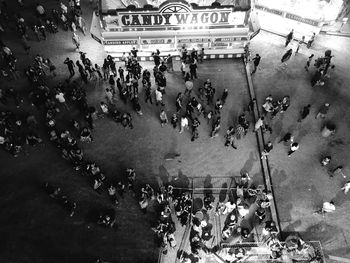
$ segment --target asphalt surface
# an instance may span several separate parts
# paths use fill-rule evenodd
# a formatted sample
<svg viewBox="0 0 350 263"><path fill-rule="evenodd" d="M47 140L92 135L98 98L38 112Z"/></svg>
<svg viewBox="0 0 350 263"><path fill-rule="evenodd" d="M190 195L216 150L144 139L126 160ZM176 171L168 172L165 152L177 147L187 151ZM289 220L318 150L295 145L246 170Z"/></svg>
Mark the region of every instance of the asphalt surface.
<svg viewBox="0 0 350 263"><path fill-rule="evenodd" d="M325 168L320 167L320 159L326 154L332 154L331 168L343 164L345 174L349 174L349 117L348 109L350 93L347 88L350 78L348 73L350 53L348 49L350 39L321 35L316 38L315 45L309 50L303 47L300 53L289 61L286 70L279 70L277 66L284 51L284 39L262 31L251 43L252 53L259 53L262 57L260 68L253 77L256 96L260 105L269 93L276 99L288 95L292 98L290 108L271 122L273 133L264 139L274 141L274 148L269 157L275 197L283 231L299 231L305 240L320 240L327 255L350 258L350 226L348 217L349 197L343 194L340 188L348 179L337 177L330 178ZM114 262L155 262L158 253L151 228L156 216L152 209L146 216L140 212L137 200L130 194L122 201L117 211L119 230L102 229L91 222L91 212L102 207L112 207L106 194L98 195L85 178L74 172L66 161L61 158L58 150L46 140L44 145L37 148L28 148L28 154L14 158L1 150L0 205L3 214L0 220L0 232L6 244L0 248L2 262L91 262L97 256ZM260 163L254 134L250 133L243 139L237 142L238 150L225 148L223 135L227 127L235 123L239 114L245 109L249 99L243 62L235 60L205 61L198 69L199 79L195 81L195 91L207 78L211 79L219 96L225 87L229 89L229 96L222 112L223 125L219 137L209 139L210 127L201 117L200 138L191 143L189 132L180 133L169 126L161 128L158 117L160 108L142 103L143 116L137 116L132 110L130 105L125 106L119 101L117 107L132 112L135 129L127 130L106 118L97 121L93 134L94 143L81 145L86 156L100 164L109 179L118 180L127 166L136 168L138 185L149 181L156 185L159 178L164 181L179 174L189 177L226 177L238 175L242 169L248 171L257 183L262 183ZM15 86L25 97L28 84L21 71L31 62L37 53L51 59L57 67L58 76L48 80L50 86L65 80L69 73L63 62L67 56L74 60L79 59L71 41L71 33L60 30L57 34L48 36L48 40L39 42L30 41L31 50L29 55L25 55L21 43L13 32L14 26L10 24L7 32L1 38L17 55L21 78L15 82L0 79L1 87ZM335 56L332 61L336 66L335 72L323 87L312 88L309 81L315 68L311 67L308 74L304 69L307 56L313 52L317 58L327 49L331 49ZM49 181L61 187L64 192L78 203L77 214L72 218L42 190L41 185L45 181ZM168 75L168 89L165 100L168 117L175 111L175 95L184 88L179 69L175 67L175 72ZM105 55L102 47L90 37L81 35L82 48L93 62L101 64ZM103 87L108 84L100 82L86 85L89 103L96 106L104 97ZM288 131L293 133L301 148L291 158L287 157L287 147L276 143ZM324 218L313 215L313 211L319 208L323 201L334 200L337 210ZM320 131L327 120L338 126L334 136L327 138L322 138ZM325 120L314 120L319 107L328 101L332 106ZM311 114L301 123L297 123L300 108L311 103ZM21 12L28 23L34 22L32 6L28 6ZM77 116L73 108L70 112L63 112L60 118L63 125L67 125L69 116ZM39 115L26 101L20 109L10 108L20 114L27 110ZM84 19L90 21L92 9L83 3ZM180 158L166 162L163 157L173 152L180 153ZM57 1L47 1L46 6L59 8ZM146 67L152 67L152 63L142 63Z"/></svg>

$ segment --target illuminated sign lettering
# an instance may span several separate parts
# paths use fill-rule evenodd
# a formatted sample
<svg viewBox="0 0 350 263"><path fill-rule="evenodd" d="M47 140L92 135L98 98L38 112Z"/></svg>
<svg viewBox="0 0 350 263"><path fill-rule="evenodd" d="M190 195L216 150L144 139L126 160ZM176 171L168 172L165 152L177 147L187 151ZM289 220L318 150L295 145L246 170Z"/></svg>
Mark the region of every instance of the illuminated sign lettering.
<svg viewBox="0 0 350 263"><path fill-rule="evenodd" d="M133 45L138 44L138 40L120 40L116 41L112 40L114 41L104 41L104 45Z"/></svg>
<svg viewBox="0 0 350 263"><path fill-rule="evenodd" d="M192 8L188 6L182 6L180 12L173 12L179 9L179 3L169 3L166 7L162 7L159 11L138 10L133 12L121 10L117 11L118 21L119 26L127 28L160 26L167 27L180 27L188 25L202 26L223 25L243 25L245 18L245 12L239 11L234 12L232 8L213 9L197 10L192 10Z"/></svg>
<svg viewBox="0 0 350 263"><path fill-rule="evenodd" d="M310 25L317 26L319 25L319 22L311 19L301 17L297 15L292 14L287 12L282 12L284 11L268 8L264 6L256 5L254 7L265 12L268 12L276 15L283 16L285 15L286 18Z"/></svg>

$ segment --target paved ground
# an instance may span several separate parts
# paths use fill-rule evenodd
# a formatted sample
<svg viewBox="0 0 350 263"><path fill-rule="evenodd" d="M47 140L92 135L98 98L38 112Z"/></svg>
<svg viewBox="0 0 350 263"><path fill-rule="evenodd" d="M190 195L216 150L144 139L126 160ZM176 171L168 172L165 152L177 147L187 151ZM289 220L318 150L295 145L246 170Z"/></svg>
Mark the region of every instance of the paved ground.
<svg viewBox="0 0 350 263"><path fill-rule="evenodd" d="M319 166L319 159L328 152L333 156L332 167L341 164L346 167L344 171L350 175L348 146L349 142L348 134L350 117L347 111L350 95L346 84L350 81L348 73L350 53L348 49L350 39L331 36L318 36L314 49L303 51L290 61L286 71L278 71L275 67L284 51L283 38L262 32L252 42L253 53L258 51L262 57L261 68L253 77L257 97L260 104L267 95L271 93L274 97L291 96L291 106L286 113L273 121L273 133L270 139L275 143L285 131L293 131L301 145L301 149L290 158L286 156L287 148L276 144L269 158L279 214L285 231L300 231L305 239L321 241L328 254L350 258L350 250L347 244L350 240L350 226L347 214L350 205L349 196L344 196L340 190L345 178L329 178L326 171ZM157 250L153 241L154 236L150 228L155 216L153 210L146 216L140 212L136 201L131 195L122 201L117 213L121 230L113 231L97 227L89 221L89 211L102 207L110 207L107 195L97 195L86 180L72 171L68 164L60 158L59 153L49 142L43 147L29 150L29 155L15 159L1 151L0 206L3 212L0 221L0 232L6 245L0 248L2 262L90 262L97 254L106 259L123 262L153 262L157 257ZM127 130L107 119L98 120L94 134L94 143L82 146L86 155L100 164L109 178L119 178L122 170L129 165L135 167L138 174L138 182L157 182L157 177L166 180L179 174L189 177L210 175L220 177L238 175L241 169L248 170L256 182L262 182L255 137L252 133L238 143L239 150L225 149L223 135L226 128L234 123L249 99L244 73L244 68L240 61L223 60L205 62L199 69L199 79L196 83L196 89L209 77L220 95L224 88L229 88L229 97L222 113L223 125L219 138L209 139L210 128L202 118L199 141L191 143L188 131L181 134L169 127L160 128L158 117L159 110L154 106L142 104L143 117L133 114L135 129ZM17 39L7 32L2 38L18 56L21 69L30 62L37 53L50 57L58 68L59 77L49 82L54 83L67 76L67 70L63 62L66 56L77 59L79 55L74 52L70 33L62 31L55 35L50 35L46 42L30 42L32 49L30 56L25 55ZM312 89L309 83L310 75L303 69L308 53L313 52L316 56L323 53L326 48L332 49L335 56L336 72L323 88ZM78 201L77 215L72 219L40 189L41 183L47 180L57 184L70 196ZM331 109L327 118L337 125L337 134L330 138L322 138L320 132L323 122L313 118L319 106L326 101L331 103ZM169 74L169 87L166 97L166 107L169 117L175 108L173 103L177 92L183 89L180 72ZM104 55L102 47L88 36L83 37L82 48L93 62L101 63ZM313 217L312 213L324 201L334 199L338 211L324 218ZM95 105L103 98L103 88L93 83L87 86L89 102ZM307 103L312 103L312 114L302 124L296 125L299 109ZM28 84L22 79L12 84L1 79L1 87L13 85L20 90ZM182 154L178 160L164 161L164 155L175 152ZM83 6L84 14L88 20L91 10ZM58 4L54 1L48 1L53 6ZM131 107L119 106L131 111ZM30 19L31 13L24 17Z"/></svg>
<svg viewBox="0 0 350 263"><path fill-rule="evenodd" d="M275 142L275 147L269 158L271 164L273 185L275 190L278 209L282 226L284 231L298 231L305 232L301 235L307 239L321 240L327 254L350 257L350 252L348 244L350 236L349 221L346 215L350 205L349 196L345 196L339 189L348 179L336 177L330 178L325 169L320 166L319 161L326 154L331 154L332 158L331 168L341 165L345 166L344 172L350 176L350 170L346 165L349 161L348 147L349 142L348 131L349 116L347 109L349 102L349 94L347 85L350 81L348 72L350 54L344 47L349 45L349 40L345 38L336 38L329 36L320 36L311 50L304 48L298 56L293 56L286 71L281 71L276 68L284 51L283 38L263 32L253 40L252 45L253 52L257 52L263 57L260 71L257 72L253 79L257 97L261 103L268 94L278 98L287 95L291 96L291 106L285 114L277 118L272 122L273 134L265 139ZM334 55L333 62L336 66L336 71L329 81L322 87L312 88L309 81L314 68L308 73L303 68L308 55L314 53L317 58L327 49L331 49ZM287 147L277 143L280 137L287 132L294 132L296 141L300 142L300 150L290 158L287 157ZM325 219L316 217L311 213L324 202L334 200L337 207L336 213L327 215ZM324 139L321 135L320 130L328 120L337 125L337 133L332 137ZM328 101L331 105L330 111L325 121L314 118L320 106ZM310 116L300 124L296 123L300 109L310 103L312 107Z"/></svg>

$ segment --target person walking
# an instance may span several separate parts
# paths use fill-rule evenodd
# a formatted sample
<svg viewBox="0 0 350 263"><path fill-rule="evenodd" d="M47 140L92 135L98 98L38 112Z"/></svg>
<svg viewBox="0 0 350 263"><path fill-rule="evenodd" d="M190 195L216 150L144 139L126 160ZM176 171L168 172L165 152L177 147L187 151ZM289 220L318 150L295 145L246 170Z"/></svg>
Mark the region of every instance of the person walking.
<svg viewBox="0 0 350 263"><path fill-rule="evenodd" d="M308 59L304 68L305 68L306 71L309 71L309 67L314 56L314 54L311 54L308 58Z"/></svg>
<svg viewBox="0 0 350 263"><path fill-rule="evenodd" d="M181 111L180 110L182 109L182 105L183 97L182 99L182 94L181 92L179 93L178 94L176 98L176 111L177 113Z"/></svg>
<svg viewBox="0 0 350 263"><path fill-rule="evenodd" d="M284 66L287 66L287 63L286 63L291 57L292 53L292 49L290 49L282 56L281 61Z"/></svg>
<svg viewBox="0 0 350 263"><path fill-rule="evenodd" d="M258 67L261 60L261 58L259 54L255 54L257 55L252 59L254 67L253 72L252 70L251 75L255 73Z"/></svg>
<svg viewBox="0 0 350 263"><path fill-rule="evenodd" d="M222 105L224 105L226 101L228 94L228 89L224 89L223 93L222 94L221 99Z"/></svg>
<svg viewBox="0 0 350 263"><path fill-rule="evenodd" d="M324 202L321 209L317 211L316 210L314 214L321 214L324 218L326 213L333 213L336 209L333 201L329 201L331 202Z"/></svg>
<svg viewBox="0 0 350 263"><path fill-rule="evenodd" d="M73 31L72 40L73 44L76 46L76 50L80 51L79 50L80 46L80 37L74 32Z"/></svg>
<svg viewBox="0 0 350 263"><path fill-rule="evenodd" d="M315 119L318 119L320 116L323 120L324 119L329 110L330 104L328 103L324 103L326 104L322 105L315 117Z"/></svg>
<svg viewBox="0 0 350 263"><path fill-rule="evenodd" d="M161 125L162 127L168 123L168 120L166 112L162 109L160 113L160 117Z"/></svg>
<svg viewBox="0 0 350 263"><path fill-rule="evenodd" d="M306 118L309 114L310 113L310 109L311 105L309 103L307 106L303 107L302 112L301 110L300 116L298 120L298 122L300 122Z"/></svg>
<svg viewBox="0 0 350 263"><path fill-rule="evenodd" d="M257 132L264 124L264 118L263 116L259 118L255 124L254 128L254 132Z"/></svg>
<svg viewBox="0 0 350 263"><path fill-rule="evenodd" d="M293 38L294 33L294 29L291 30L291 31L286 37L285 47L287 47L290 42Z"/></svg>
<svg viewBox="0 0 350 263"><path fill-rule="evenodd" d="M292 154L299 149L299 144L297 142L293 142L290 146L290 149L288 153L288 157L292 156L290 155Z"/></svg>
<svg viewBox="0 0 350 263"><path fill-rule="evenodd" d="M69 69L70 77L68 78L72 78L75 74L74 68L75 66L73 60L72 60L67 57L65 61L64 60L64 65L65 63L68 67L68 71Z"/></svg>
<svg viewBox="0 0 350 263"><path fill-rule="evenodd" d="M214 122L211 134L211 136L209 137L213 138L219 135L218 134L218 133L221 127L221 117L217 117L216 121Z"/></svg>

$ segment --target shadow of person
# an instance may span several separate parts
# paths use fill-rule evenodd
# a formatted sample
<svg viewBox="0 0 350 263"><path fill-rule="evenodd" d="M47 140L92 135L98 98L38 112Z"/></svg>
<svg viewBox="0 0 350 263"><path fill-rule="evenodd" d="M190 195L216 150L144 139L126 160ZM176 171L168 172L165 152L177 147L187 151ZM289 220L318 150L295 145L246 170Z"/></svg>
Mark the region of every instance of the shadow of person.
<svg viewBox="0 0 350 263"><path fill-rule="evenodd" d="M227 183L223 183L221 187L222 189L220 190L219 197L219 202L221 203L225 201L226 200L227 192L227 187L228 187Z"/></svg>
<svg viewBox="0 0 350 263"><path fill-rule="evenodd" d="M204 188L205 188L203 192L204 192L204 196L212 196L213 191L212 190L213 186L211 182L212 178L211 179L211 175L208 174L205 179L204 184Z"/></svg>

